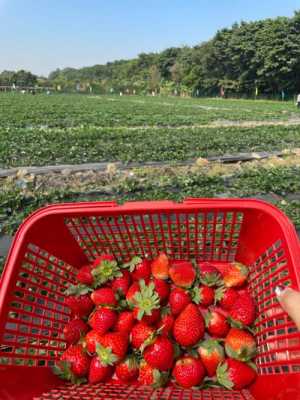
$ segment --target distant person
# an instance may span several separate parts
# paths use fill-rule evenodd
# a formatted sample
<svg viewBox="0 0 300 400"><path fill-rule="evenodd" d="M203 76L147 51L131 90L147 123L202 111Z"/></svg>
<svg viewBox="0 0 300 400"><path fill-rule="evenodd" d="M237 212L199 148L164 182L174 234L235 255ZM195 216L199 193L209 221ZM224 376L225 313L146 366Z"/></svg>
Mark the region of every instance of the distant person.
<svg viewBox="0 0 300 400"><path fill-rule="evenodd" d="M297 99L297 107L300 108L300 94L298 94Z"/></svg>

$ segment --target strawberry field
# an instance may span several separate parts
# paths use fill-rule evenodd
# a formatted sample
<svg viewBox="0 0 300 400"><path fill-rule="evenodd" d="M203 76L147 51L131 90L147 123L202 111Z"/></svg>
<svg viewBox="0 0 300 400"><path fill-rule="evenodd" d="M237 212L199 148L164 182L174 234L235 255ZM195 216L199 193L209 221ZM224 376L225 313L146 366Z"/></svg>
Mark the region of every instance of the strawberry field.
<svg viewBox="0 0 300 400"><path fill-rule="evenodd" d="M50 95L28 95L1 93L0 98L0 170L20 167L26 168L7 177L0 177L0 235L12 235L24 217L37 208L53 202L86 200L105 200L116 199L120 202L137 199L158 199L167 198L179 201L188 196L211 197L260 197L277 204L300 226L299 148L300 144L300 113L292 102L261 101L124 96ZM70 170L42 175L26 172L27 166L42 166L62 164L82 164L92 162L106 162L110 164L102 172L88 171L74 173ZM206 163L205 158L230 154L258 152L282 152L282 156L243 164L227 165L216 162ZM125 165L134 163L134 168L123 170L113 163L121 161ZM165 163L154 168L146 165L150 162ZM183 162L189 161L189 166L179 166Z"/></svg>

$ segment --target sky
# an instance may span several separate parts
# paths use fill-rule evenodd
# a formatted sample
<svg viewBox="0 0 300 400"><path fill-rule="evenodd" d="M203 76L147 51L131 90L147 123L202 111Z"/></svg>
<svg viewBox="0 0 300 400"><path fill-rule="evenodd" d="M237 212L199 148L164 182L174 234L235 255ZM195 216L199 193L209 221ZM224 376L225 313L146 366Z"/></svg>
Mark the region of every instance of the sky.
<svg viewBox="0 0 300 400"><path fill-rule="evenodd" d="M37 74L47 76L49 72L57 68L89 66L115 60L132 58L143 52L160 51L168 47L185 45L192 46L209 39L220 29L242 20L247 21L279 16L292 16L295 10L300 9L300 0L0 0L0 71L6 69L10 70L25 69Z"/></svg>

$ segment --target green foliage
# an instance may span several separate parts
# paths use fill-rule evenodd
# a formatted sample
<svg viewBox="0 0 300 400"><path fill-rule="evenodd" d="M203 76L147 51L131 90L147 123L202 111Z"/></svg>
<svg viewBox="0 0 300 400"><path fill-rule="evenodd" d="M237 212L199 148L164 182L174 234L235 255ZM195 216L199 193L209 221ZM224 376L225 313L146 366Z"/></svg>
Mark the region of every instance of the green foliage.
<svg viewBox="0 0 300 400"><path fill-rule="evenodd" d="M299 126L261 126L245 128L233 125L241 121L253 120L262 121L267 120L284 121L295 113L293 103L285 103L261 101L245 101L227 100L225 106L223 101L211 99L207 100L171 98L166 102L162 98L82 96L71 95L35 96L21 96L17 94L1 94L0 99L0 167L5 167L110 161L136 162L155 161L178 161L228 153L256 151L279 150L293 146L300 147ZM206 127L209 123L226 120L231 120L233 126L223 127L214 126Z"/></svg>
<svg viewBox="0 0 300 400"><path fill-rule="evenodd" d="M283 90L290 96L300 89L300 34L299 11L291 18L281 17L252 22L244 22L234 24L231 28L222 29L209 41L193 47L169 48L159 53L141 54L136 58L131 60L120 60L102 65L97 65L80 69L68 68L53 71L49 76L49 80L54 84L59 84L65 89L75 88L76 82L90 82L97 93L109 93L112 86L116 93L120 90L135 90L140 93L154 90L158 91L169 82L174 83L177 91L181 92L183 86L200 95L218 95L223 85L226 95L247 95L253 97L257 87L260 94L277 95Z"/></svg>

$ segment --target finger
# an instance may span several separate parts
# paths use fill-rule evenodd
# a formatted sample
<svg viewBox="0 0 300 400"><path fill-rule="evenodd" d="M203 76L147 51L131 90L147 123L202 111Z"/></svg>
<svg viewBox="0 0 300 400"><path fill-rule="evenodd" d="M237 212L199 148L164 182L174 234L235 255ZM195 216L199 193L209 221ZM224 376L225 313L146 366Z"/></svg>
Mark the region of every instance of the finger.
<svg viewBox="0 0 300 400"><path fill-rule="evenodd" d="M300 292L294 290L290 288L284 288L277 286L275 290L275 292L280 303L282 307L294 321L298 329L300 330Z"/></svg>

